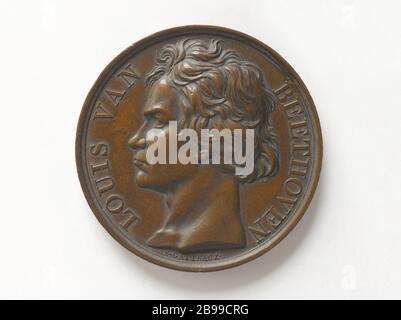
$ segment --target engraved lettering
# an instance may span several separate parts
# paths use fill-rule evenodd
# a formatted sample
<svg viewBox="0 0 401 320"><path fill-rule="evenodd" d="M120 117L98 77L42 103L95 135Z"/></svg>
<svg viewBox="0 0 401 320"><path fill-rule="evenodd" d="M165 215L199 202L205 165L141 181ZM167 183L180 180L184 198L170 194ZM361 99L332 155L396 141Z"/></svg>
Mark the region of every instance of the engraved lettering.
<svg viewBox="0 0 401 320"><path fill-rule="evenodd" d="M98 104L97 102L94 115L94 119L113 119L114 115L107 109L101 101L98 101Z"/></svg>
<svg viewBox="0 0 401 320"><path fill-rule="evenodd" d="M300 194L302 191L302 182L297 178L288 178L284 183L285 189L289 196L296 196Z"/></svg>
<svg viewBox="0 0 401 320"><path fill-rule="evenodd" d="M291 210L297 201L299 199L296 197L280 196L280 195L276 197L277 201L281 204L281 207L285 210L287 215Z"/></svg>
<svg viewBox="0 0 401 320"><path fill-rule="evenodd" d="M124 207L124 202L121 198L120 196L113 194L108 197L106 201L106 207L112 214L120 213Z"/></svg>
<svg viewBox="0 0 401 320"><path fill-rule="evenodd" d="M88 150L90 155L96 159L89 163L92 173L92 177L97 177L93 180L96 189L101 197L104 199L103 204L105 208L112 216L120 227L127 231L128 231L130 227L140 221L139 216L131 208L127 207L124 198L120 195L114 192L113 192L116 185L114 180L111 175L111 167L110 160L106 158L109 154L110 147L105 141L90 144ZM99 159L102 161L95 161Z"/></svg>
<svg viewBox="0 0 401 320"><path fill-rule="evenodd" d="M255 240L259 243L266 239L272 232L275 229L279 226L286 217L287 216L282 216L278 209L274 206L271 206L262 216L261 218L256 219L252 226L249 226L248 229Z"/></svg>
<svg viewBox="0 0 401 320"><path fill-rule="evenodd" d="M116 107L119 103L124 95L126 91L117 91L109 89L105 90L106 95L110 100L113 104L114 107Z"/></svg>
<svg viewBox="0 0 401 320"><path fill-rule="evenodd" d="M307 131L306 125L307 127L307 124L305 120L300 120L302 121L291 122L289 123L290 127L290 128L294 129L296 128L305 127Z"/></svg>
<svg viewBox="0 0 401 320"><path fill-rule="evenodd" d="M304 176L306 176L307 171L309 162L309 159L305 160L305 161L297 159L292 159L291 162L290 170L290 174Z"/></svg>
<svg viewBox="0 0 401 320"><path fill-rule="evenodd" d="M107 156L108 154L108 146L106 143L98 142L100 143L92 144L91 144L89 149L91 154L91 155L96 156L100 155L103 156Z"/></svg>
<svg viewBox="0 0 401 320"><path fill-rule="evenodd" d="M95 183L100 196L102 196L102 194L110 190L114 187L115 184L113 179L109 176L105 176L107 177L103 177L96 180Z"/></svg>
<svg viewBox="0 0 401 320"><path fill-rule="evenodd" d="M270 229L266 229L267 225L274 230L280 226L283 220L289 216L294 208L303 189L303 181L306 177L308 173L310 150L310 139L307 120L305 116L305 111L301 103L297 98L294 90L287 80L283 85L273 91L280 103L283 110L287 116L289 129L291 134L290 147L290 156L288 172L288 177L284 182L282 186L282 191L274 198L274 202L277 206L272 205L260 218L256 219L252 226L247 227L258 244L272 235Z"/></svg>
<svg viewBox="0 0 401 320"><path fill-rule="evenodd" d="M285 105L283 105L283 108L286 109L286 113L289 119L291 119L300 115L304 112L301 106L298 102L299 101L294 100L294 104L291 105L291 107L289 107Z"/></svg>
<svg viewBox="0 0 401 320"><path fill-rule="evenodd" d="M139 221L139 217L138 216L132 209L128 208L124 210L123 215L125 218L120 223L121 226L126 230L128 230L131 225Z"/></svg>
<svg viewBox="0 0 401 320"><path fill-rule="evenodd" d="M114 79L118 79L126 85L126 89L120 88L121 84L113 86L113 82L106 87L103 92L103 100L97 102L94 113L93 120L112 120L115 115L113 110L110 109L116 108L119 105L127 91L140 77L131 64L127 64L115 77Z"/></svg>
<svg viewBox="0 0 401 320"><path fill-rule="evenodd" d="M109 171L110 169L108 160L106 159L104 163L94 164L90 164L90 165L92 169L92 174L94 174L100 171Z"/></svg>
<svg viewBox="0 0 401 320"><path fill-rule="evenodd" d="M253 225L248 227L248 231L249 230L251 234L258 243L263 241L265 239L271 234L272 230L267 228L263 222L262 223L262 218L258 218L253 224Z"/></svg>
<svg viewBox="0 0 401 320"><path fill-rule="evenodd" d="M292 147L292 152L294 153L298 152L302 153L300 155L305 157L310 156L310 146L309 141L305 141L307 142L303 144L293 144Z"/></svg>
<svg viewBox="0 0 401 320"><path fill-rule="evenodd" d="M287 81L281 87L273 91L274 93L277 97L279 101L283 103L290 98L293 94L294 93L292 88Z"/></svg>
<svg viewBox="0 0 401 320"><path fill-rule="evenodd" d="M127 64L124 69L117 74L117 77L123 80L125 84L127 84L128 87L131 87L136 81L140 79L140 77L131 64Z"/></svg>
<svg viewBox="0 0 401 320"><path fill-rule="evenodd" d="M272 206L267 210L266 215L270 215L280 222L285 219L285 216L282 216L278 209L274 206Z"/></svg>

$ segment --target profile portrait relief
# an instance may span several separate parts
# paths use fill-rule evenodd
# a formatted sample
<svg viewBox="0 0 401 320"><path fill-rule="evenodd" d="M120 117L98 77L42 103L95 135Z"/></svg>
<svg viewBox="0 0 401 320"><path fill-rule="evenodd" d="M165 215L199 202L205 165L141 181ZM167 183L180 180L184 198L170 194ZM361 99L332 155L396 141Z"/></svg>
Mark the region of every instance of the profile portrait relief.
<svg viewBox="0 0 401 320"><path fill-rule="evenodd" d="M162 225L147 239L147 244L153 248L174 250L184 254L230 249L245 248L247 241L247 237L241 209L241 190L243 185L253 183L269 183L269 179L277 174L279 169L278 139L271 119L275 108L275 98L263 72L257 65L245 59L236 51L229 48L221 41L216 39L206 40L188 38L162 47L156 55L156 59L145 78L146 90L144 103L142 107L143 123L129 138L128 145L133 152L135 181L138 186L153 192L161 193L164 199L165 209ZM201 135L201 130L206 129L233 132L239 129L243 131L253 129L252 171L245 174L236 175L236 169L244 164L235 161L215 163L211 161L207 163L156 163L152 164L147 161L147 152L156 141L148 139L148 132L153 129L158 129L167 145L175 140L168 125L176 121L178 131L190 128ZM167 152L166 158L171 159L171 152ZM185 143L179 140L178 147ZM221 142L222 150L226 146Z"/></svg>

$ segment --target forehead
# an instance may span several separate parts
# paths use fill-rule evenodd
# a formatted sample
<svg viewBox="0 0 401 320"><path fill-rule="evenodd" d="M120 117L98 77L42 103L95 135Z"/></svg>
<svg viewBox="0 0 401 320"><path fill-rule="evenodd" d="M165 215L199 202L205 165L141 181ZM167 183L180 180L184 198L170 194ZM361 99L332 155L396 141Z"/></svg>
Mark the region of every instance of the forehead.
<svg viewBox="0 0 401 320"><path fill-rule="evenodd" d="M153 112L159 109L167 109L172 110L177 105L178 99L178 95L176 89L172 88L164 78L163 78L156 82L155 82L149 92L145 105L144 112L146 113L151 111Z"/></svg>

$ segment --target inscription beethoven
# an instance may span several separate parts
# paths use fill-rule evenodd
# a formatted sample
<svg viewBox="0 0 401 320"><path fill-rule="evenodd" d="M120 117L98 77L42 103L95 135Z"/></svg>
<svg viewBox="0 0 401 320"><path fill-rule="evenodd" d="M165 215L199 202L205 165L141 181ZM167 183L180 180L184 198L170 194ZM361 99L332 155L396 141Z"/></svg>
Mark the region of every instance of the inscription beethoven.
<svg viewBox="0 0 401 320"><path fill-rule="evenodd" d="M292 87L289 82L285 82L282 86L273 91L277 98L287 117L291 137L290 144L290 164L288 174L288 178L283 182L282 193L275 197L273 205L261 216L254 221L253 225L247 227L250 233L257 243L265 241L272 233L276 229L285 221L298 201L303 191L306 177L309 169L309 165L311 160L310 145L311 140L306 116L305 111L295 94L295 90Z"/></svg>

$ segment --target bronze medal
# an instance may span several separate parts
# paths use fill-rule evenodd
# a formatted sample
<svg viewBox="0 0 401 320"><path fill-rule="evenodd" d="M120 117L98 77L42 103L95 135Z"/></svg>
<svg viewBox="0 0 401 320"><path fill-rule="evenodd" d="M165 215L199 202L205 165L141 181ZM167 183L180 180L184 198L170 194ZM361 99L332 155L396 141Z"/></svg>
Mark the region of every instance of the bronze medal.
<svg viewBox="0 0 401 320"><path fill-rule="evenodd" d="M80 181L89 205L102 225L123 246L140 257L162 266L185 271L212 271L233 267L255 258L268 251L285 237L302 217L310 202L318 182L322 157L322 140L318 116L311 96L300 78L286 61L268 46L249 36L226 28L206 26L185 26L159 32L136 43L117 56L102 72L87 97L80 116L76 140L76 160Z"/></svg>

